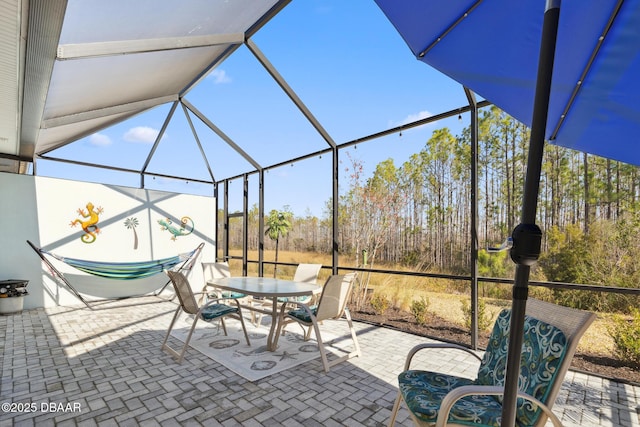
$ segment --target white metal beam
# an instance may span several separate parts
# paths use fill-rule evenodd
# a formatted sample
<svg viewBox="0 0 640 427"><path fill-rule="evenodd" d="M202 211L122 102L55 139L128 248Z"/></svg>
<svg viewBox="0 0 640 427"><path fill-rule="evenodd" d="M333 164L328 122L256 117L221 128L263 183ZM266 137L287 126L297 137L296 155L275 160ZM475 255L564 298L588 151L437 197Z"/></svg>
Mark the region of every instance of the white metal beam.
<svg viewBox="0 0 640 427"><path fill-rule="evenodd" d="M62 60L78 59L91 57L110 56L180 49L221 45L243 44L244 40L244 33L230 33L228 34L217 34L201 36L195 36L131 40L100 42L77 44L69 44L59 45L57 51L57 59Z"/></svg>
<svg viewBox="0 0 640 427"><path fill-rule="evenodd" d="M94 110L81 112L74 114L47 119L42 122L42 129L46 129L93 119L132 111L143 111L152 107L166 103L178 101L177 95L169 95L161 97L124 104L112 106Z"/></svg>

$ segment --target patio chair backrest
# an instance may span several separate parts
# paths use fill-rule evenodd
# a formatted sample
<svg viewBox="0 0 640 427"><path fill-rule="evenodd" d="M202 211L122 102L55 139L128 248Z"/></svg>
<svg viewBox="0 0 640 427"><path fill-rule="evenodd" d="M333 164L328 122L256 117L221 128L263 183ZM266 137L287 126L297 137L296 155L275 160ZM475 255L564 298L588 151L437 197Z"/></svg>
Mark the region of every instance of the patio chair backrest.
<svg viewBox="0 0 640 427"><path fill-rule="evenodd" d="M201 265L202 265L204 277L205 281L213 279L218 279L222 278L231 277L230 269L227 262L202 262Z"/></svg>
<svg viewBox="0 0 640 427"><path fill-rule="evenodd" d="M323 264L299 264L294 274L293 281L309 283L316 284L319 272Z"/></svg>
<svg viewBox="0 0 640 427"><path fill-rule="evenodd" d="M174 287L177 296L184 311L189 314L198 314L199 308L190 285L185 275L182 272L166 271Z"/></svg>
<svg viewBox="0 0 640 427"><path fill-rule="evenodd" d="M316 320L319 322L323 320L340 318L343 314L351 289L355 273L350 273L342 275L333 275L328 278L323 288L317 308Z"/></svg>
<svg viewBox="0 0 640 427"><path fill-rule="evenodd" d="M559 380L554 381L549 391L547 399L547 406L551 409L561 388L563 380L570 366L580 340L584 333L597 317L594 313L575 309L533 299L528 299L526 310L526 315L532 318L541 320L562 330L567 340L565 355L563 360L556 375Z"/></svg>
<svg viewBox="0 0 640 427"><path fill-rule="evenodd" d="M536 300L529 299L524 324L521 363L518 385L520 390L535 397L551 408L559 390L576 348L580 337L596 316L592 314ZM476 383L482 385L495 385L504 386L505 382L511 311L505 309L499 315L495 323L488 345L478 372ZM542 411L536 407L524 403L519 399L516 417L520 425L536 425L547 419L540 417Z"/></svg>

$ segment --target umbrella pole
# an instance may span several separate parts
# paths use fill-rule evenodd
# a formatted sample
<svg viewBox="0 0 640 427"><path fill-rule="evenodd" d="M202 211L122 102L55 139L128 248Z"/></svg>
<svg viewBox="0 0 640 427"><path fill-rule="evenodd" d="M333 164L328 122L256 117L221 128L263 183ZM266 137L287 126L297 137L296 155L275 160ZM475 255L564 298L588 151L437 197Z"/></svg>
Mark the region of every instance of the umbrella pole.
<svg viewBox="0 0 640 427"><path fill-rule="evenodd" d="M560 8L560 0L547 0L544 17L538 67L526 177L523 200L522 221L512 232L513 244L510 255L516 264L515 283L513 291L509 342L501 427L515 427L518 384L523 335L524 320L528 295L528 285L531 266L537 261L540 253L542 233L540 229L535 223L542 161L544 149L544 136L546 127Z"/></svg>

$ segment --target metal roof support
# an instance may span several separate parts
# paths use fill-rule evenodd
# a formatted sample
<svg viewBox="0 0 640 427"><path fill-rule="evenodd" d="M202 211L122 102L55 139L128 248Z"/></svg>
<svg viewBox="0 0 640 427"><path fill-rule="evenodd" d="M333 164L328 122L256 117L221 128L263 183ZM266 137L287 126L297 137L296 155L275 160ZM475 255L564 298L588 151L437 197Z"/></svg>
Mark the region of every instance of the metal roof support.
<svg viewBox="0 0 640 427"><path fill-rule="evenodd" d="M264 268L264 225L264 171L262 168L259 172L259 188L258 217L258 263L258 276L263 278Z"/></svg>
<svg viewBox="0 0 640 427"><path fill-rule="evenodd" d="M196 142L200 151L203 161L204 161L210 176L213 181L215 181L215 179L209 163L206 154L203 149L199 138L187 109L183 104L181 104L183 111L188 122L193 135Z"/></svg>
<svg viewBox="0 0 640 427"><path fill-rule="evenodd" d="M230 33L228 34L214 34L195 36L147 39L123 40L114 41L59 45L57 51L57 59L62 60L68 60L106 56L111 56L129 54L135 54L160 51L231 44L240 44L244 42L244 33Z"/></svg>
<svg viewBox="0 0 640 427"><path fill-rule="evenodd" d="M170 102L178 101L177 95L170 95L157 98L149 99L92 110L65 116L54 117L43 121L42 129L46 129L71 124L108 116L129 112L137 114L141 111L150 109L157 106Z"/></svg>
<svg viewBox="0 0 640 427"><path fill-rule="evenodd" d="M219 213L219 200L218 196L219 192L219 182L214 182L214 188L213 192L214 200L214 228L213 232L214 238L214 262L219 262L218 255L220 247L219 230L219 224L220 220Z"/></svg>
<svg viewBox="0 0 640 427"><path fill-rule="evenodd" d="M213 131L231 147L243 157L247 161L254 166L255 169L259 171L263 169L261 165L256 161L239 146L229 137L221 130L216 126L203 114L194 106L191 103L184 99L182 99L181 102L185 106L205 124Z"/></svg>
<svg viewBox="0 0 640 427"><path fill-rule="evenodd" d="M229 180L224 180L224 190L223 213L223 261L229 261L229 233L230 235L229 226Z"/></svg>
<svg viewBox="0 0 640 427"><path fill-rule="evenodd" d="M442 113L422 119L400 126L395 127L359 138L337 145L338 149L346 148L350 146L358 144L403 131L429 123L433 123L446 118L456 116L471 111L470 106L464 106ZM332 152L332 148L327 148L318 151L264 167L265 171L322 155ZM491 105L491 103L485 100L476 103L478 109ZM240 178L242 174L229 177L226 179L235 179Z"/></svg>
<svg viewBox="0 0 640 427"><path fill-rule="evenodd" d="M137 174L141 174L140 170L100 164L80 161L61 158L42 155L38 155L37 159L52 161L82 166L90 167L109 170L127 173ZM193 178L150 172L146 172L145 175L162 178L165 178L179 180L186 180L192 182L206 184L214 184L216 182ZM37 175L35 171L33 175ZM35 169L35 162L34 164L34 169Z"/></svg>
<svg viewBox="0 0 640 427"><path fill-rule="evenodd" d="M327 143L332 148L338 146L335 142L293 90L266 57L258 48L252 40L247 40L246 44L249 49L272 77L284 91L299 109L302 113Z"/></svg>
<svg viewBox="0 0 640 427"><path fill-rule="evenodd" d="M140 171L140 175L141 183L140 187L144 189L144 175L149 164L158 146L175 111L178 103L176 100L172 105L168 114L158 135L155 142L143 166Z"/></svg>
<svg viewBox="0 0 640 427"><path fill-rule="evenodd" d="M338 274L339 250L339 224L338 220L339 202L339 188L338 184L339 172L339 163L338 148L334 147L332 151L333 152L332 165L332 181L333 185L332 192L332 274Z"/></svg>
<svg viewBox="0 0 640 427"><path fill-rule="evenodd" d="M478 109L475 94L469 89L465 87L464 91L469 103L471 110L470 109L471 165L471 193L470 198L471 222L470 226L471 230L470 255L471 285L471 348L477 351L478 345L478 235L477 231L478 219L478 201L477 197L478 191Z"/></svg>
<svg viewBox="0 0 640 427"><path fill-rule="evenodd" d="M232 44L220 55L213 60L208 67L207 67L187 85L183 89L180 93L180 97L183 97L203 80L209 73L213 69L223 62L244 43L246 39L251 37L276 15L286 6L292 1L290 0L282 0L277 3L247 30L243 36L243 40L236 44Z"/></svg>
<svg viewBox="0 0 640 427"><path fill-rule="evenodd" d="M243 175L243 211L242 215L243 229L242 256L242 267L243 275L247 277L248 271L248 212L249 206L248 195L249 189L248 174Z"/></svg>

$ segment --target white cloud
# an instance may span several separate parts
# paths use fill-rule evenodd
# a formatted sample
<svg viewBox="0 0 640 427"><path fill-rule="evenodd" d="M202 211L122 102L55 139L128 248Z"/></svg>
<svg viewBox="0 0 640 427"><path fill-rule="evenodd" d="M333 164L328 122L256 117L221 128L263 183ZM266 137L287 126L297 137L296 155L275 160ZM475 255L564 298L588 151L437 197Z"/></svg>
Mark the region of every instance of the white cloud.
<svg viewBox="0 0 640 427"><path fill-rule="evenodd" d="M107 146L111 145L112 142L109 136L105 135L106 134L95 133L90 136L89 139L90 144L96 146Z"/></svg>
<svg viewBox="0 0 640 427"><path fill-rule="evenodd" d="M159 131L150 127L139 126L130 129L125 133L123 137L125 141L132 142L137 142L154 143L159 133Z"/></svg>
<svg viewBox="0 0 640 427"><path fill-rule="evenodd" d="M229 83L231 82L231 78L227 75L225 71L221 69L214 69L209 75L208 77L212 79L213 79L214 84L222 84Z"/></svg>
<svg viewBox="0 0 640 427"><path fill-rule="evenodd" d="M388 123L388 127L392 128L404 126L410 123L412 123L418 120L424 119L432 116L433 114L428 111L421 111L417 113L410 114L403 119L399 121L395 121L391 120ZM412 128L403 130L402 132L409 132L413 130L420 129L424 129L425 126L429 126L433 124L434 123L427 124Z"/></svg>
<svg viewBox="0 0 640 427"><path fill-rule="evenodd" d="M401 121L398 125L403 125L419 120L427 118L432 116L433 114L428 111L420 111L420 112L413 114L408 115L406 118Z"/></svg>

